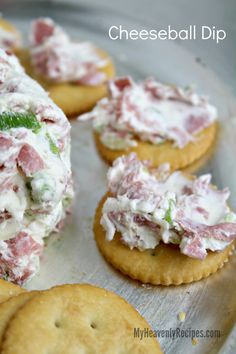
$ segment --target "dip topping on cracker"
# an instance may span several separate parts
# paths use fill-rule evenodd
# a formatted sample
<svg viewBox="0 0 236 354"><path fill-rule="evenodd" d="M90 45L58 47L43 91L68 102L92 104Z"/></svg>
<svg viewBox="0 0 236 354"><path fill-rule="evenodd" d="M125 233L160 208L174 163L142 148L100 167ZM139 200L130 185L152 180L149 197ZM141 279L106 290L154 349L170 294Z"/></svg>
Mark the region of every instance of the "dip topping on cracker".
<svg viewBox="0 0 236 354"><path fill-rule="evenodd" d="M98 69L107 65L107 60L101 57L96 49L91 43L82 41L74 42L70 39L66 32L59 26L55 24L53 20L49 18L39 18L32 22L32 26L30 36L31 50L30 48L32 63L33 65L40 75L53 82L71 82L79 84L95 86L103 83L106 79L106 75Z"/></svg>
<svg viewBox="0 0 236 354"><path fill-rule="evenodd" d="M14 282L22 283L31 277L38 269L39 259L43 246L43 238L55 229L65 217L73 194L71 178L70 155L70 125L64 114L53 102L45 91L33 80L27 76L15 56L0 49L0 168L0 276Z"/></svg>
<svg viewBox="0 0 236 354"><path fill-rule="evenodd" d="M17 30L9 23L0 18L0 47L6 50L14 50L15 48L19 48L21 44L21 37Z"/></svg>
<svg viewBox="0 0 236 354"><path fill-rule="evenodd" d="M82 116L80 116L80 120L84 119L94 119L94 130L100 134L101 142L110 149L115 150L127 149L137 145L137 140L145 141L155 144L160 144L166 141L172 141L174 146L181 149L191 142L196 140L195 135L211 125L216 119L217 115L217 111L215 107L209 104L207 98L199 95L195 93L189 88L184 89L177 87L165 85L151 78L139 83L135 83L130 77L125 77L109 81L109 97L99 101L93 111Z"/></svg>
<svg viewBox="0 0 236 354"><path fill-rule="evenodd" d="M15 47L19 46L20 43L19 38L15 33L11 32L8 31L0 27L0 47L6 49L11 49Z"/></svg>
<svg viewBox="0 0 236 354"><path fill-rule="evenodd" d="M198 177L189 176L179 171L170 174L167 164L161 166L156 170L150 170L147 162L137 160L135 153L118 158L108 172L109 196L104 204L101 223L106 232L107 241L113 240L116 231L120 232L122 241L132 249L136 247L140 250L154 249L161 241L165 243L178 244L181 252L189 257L204 259L207 255L207 250L218 251L225 249L236 237L236 214L231 212L226 202L229 196L228 189L220 190L210 185L211 175L209 174Z"/></svg>

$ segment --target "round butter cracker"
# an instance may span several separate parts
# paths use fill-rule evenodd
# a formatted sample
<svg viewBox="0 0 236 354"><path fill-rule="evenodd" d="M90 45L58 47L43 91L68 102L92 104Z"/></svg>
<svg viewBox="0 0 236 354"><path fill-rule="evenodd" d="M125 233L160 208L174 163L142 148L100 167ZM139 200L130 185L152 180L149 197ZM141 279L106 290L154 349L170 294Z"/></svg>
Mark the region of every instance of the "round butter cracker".
<svg viewBox="0 0 236 354"><path fill-rule="evenodd" d="M206 153L213 143L215 138L217 127L217 123L213 123L196 135L196 140L187 144L184 148L181 149L174 147L172 142L168 141L157 145L147 142L137 141L137 147L132 147L126 150L112 150L106 147L100 140L100 135L96 132L94 133L95 143L99 153L104 160L110 164L117 158L123 155L127 155L134 151L140 160L149 160L152 167L157 167L164 163L168 162L172 170L182 169L196 161Z"/></svg>
<svg viewBox="0 0 236 354"><path fill-rule="evenodd" d="M1 303L7 300L12 297L17 295L23 292L25 292L25 290L19 286L7 281L0 279L0 303Z"/></svg>
<svg viewBox="0 0 236 354"><path fill-rule="evenodd" d="M36 72L32 66L29 52L27 49L23 49L18 55L21 63L25 69L28 75L37 81L48 91L51 98L63 111L67 117L71 118L76 117L82 113L86 112L92 109L95 105L97 101L101 99L107 95L107 88L106 83L101 84L96 86L82 85L73 83L54 83L46 80ZM99 69L100 71L105 73L108 79L115 77L115 69L111 60L105 52L99 49L98 52L100 53L101 57L108 60L108 64L103 68Z"/></svg>
<svg viewBox="0 0 236 354"><path fill-rule="evenodd" d="M1 354L40 354L44 353L57 354L83 354L88 353L111 354L144 354L148 353L157 354L161 352L158 342L152 337L140 339L134 336L134 328L150 328L147 323L136 310L123 299L115 294L94 286L74 284L75 285L65 285L56 287L37 295L27 302L25 306L19 310L11 321L5 333L5 339L2 346Z"/></svg>
<svg viewBox="0 0 236 354"><path fill-rule="evenodd" d="M37 293L36 291L34 292L25 292L13 297L6 301L0 304L0 349L1 347L2 341L4 337L4 333L10 321L18 310L23 306L27 303L26 302L30 300Z"/></svg>
<svg viewBox="0 0 236 354"><path fill-rule="evenodd" d="M94 223L94 233L97 244L102 254L108 262L114 266L118 270L132 278L140 281L143 283L148 283L156 285L177 285L194 282L205 278L214 273L224 265L228 260L234 249L235 242L231 244L222 251L218 252L208 252L207 256L203 261L186 256L180 252L178 245L160 243L155 249L140 251L134 247L133 251L120 240L120 235L118 231L112 241L107 241L105 231L100 223L102 212L102 208L107 196L105 196L101 201L96 211Z"/></svg>

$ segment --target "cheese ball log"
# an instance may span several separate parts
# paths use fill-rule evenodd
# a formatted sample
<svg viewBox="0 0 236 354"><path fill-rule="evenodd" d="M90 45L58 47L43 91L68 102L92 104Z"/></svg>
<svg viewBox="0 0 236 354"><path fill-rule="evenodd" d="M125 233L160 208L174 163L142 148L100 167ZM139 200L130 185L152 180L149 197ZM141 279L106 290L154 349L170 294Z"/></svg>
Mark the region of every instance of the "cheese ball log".
<svg viewBox="0 0 236 354"><path fill-rule="evenodd" d="M21 284L33 276L39 268L39 258L42 252L44 243L43 239L53 231L61 227L73 195L70 159L70 125L64 114L53 102L39 84L27 76L15 56L0 49L0 177L0 277Z"/></svg>

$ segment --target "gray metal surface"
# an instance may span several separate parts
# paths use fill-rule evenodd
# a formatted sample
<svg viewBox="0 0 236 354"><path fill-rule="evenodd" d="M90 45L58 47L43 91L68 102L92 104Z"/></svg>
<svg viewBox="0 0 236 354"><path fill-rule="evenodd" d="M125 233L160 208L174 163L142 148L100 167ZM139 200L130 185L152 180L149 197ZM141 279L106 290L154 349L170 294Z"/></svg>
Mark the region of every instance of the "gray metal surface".
<svg viewBox="0 0 236 354"><path fill-rule="evenodd" d="M98 251L92 233L92 222L96 205L106 189L106 175L107 167L97 155L93 142L90 123L72 122L72 161L76 190L76 196L72 214L63 233L58 236L52 235L49 239L41 263L41 271L28 285L28 289L43 289L56 284L80 282L87 282L101 286L116 292L130 302L144 316L154 329L189 329L216 329L221 331L221 338L200 338L195 346L190 338L160 338L161 347L169 354L196 353L236 353L234 324L236 317L235 278L236 256L219 272L205 280L193 284L176 287L159 287L145 286L122 275L107 264ZM210 14L213 1L208 1L208 8L195 11L197 1L168 1L164 4L160 1L136 2L136 15L131 5L135 1L129 1L125 8L123 0L115 3L109 2L107 8L104 0L100 4L95 0L87 3L76 1L71 4L62 1L44 2L0 1L0 11L26 34L30 19L42 15L51 16L65 27L73 36L88 39L107 50L114 60L119 75L130 74L136 79L141 79L148 75L153 75L164 81L183 85L194 84L200 92L208 94L214 104L218 107L221 127L216 149L210 161L199 172L212 172L215 183L221 187L229 186L231 190L231 206L236 209L236 166L235 162L236 140L236 101L232 93L235 89L233 70L235 63L234 43L231 38L220 47L204 43L182 43L170 41L111 41L107 34L109 26L113 24L120 24L137 29L153 27L156 21L160 24L167 24L171 21L179 21L179 25L191 22L189 13L196 12L196 21L200 21L201 10L203 16L202 20L207 24L206 11ZM235 34L235 27L229 28L231 21L230 1L224 3L225 8L222 16L230 19L226 21L220 17L221 1L214 1L211 22L217 19ZM176 316L181 311L186 312L186 320L181 324ZM200 63L195 60L199 55L202 59Z"/></svg>

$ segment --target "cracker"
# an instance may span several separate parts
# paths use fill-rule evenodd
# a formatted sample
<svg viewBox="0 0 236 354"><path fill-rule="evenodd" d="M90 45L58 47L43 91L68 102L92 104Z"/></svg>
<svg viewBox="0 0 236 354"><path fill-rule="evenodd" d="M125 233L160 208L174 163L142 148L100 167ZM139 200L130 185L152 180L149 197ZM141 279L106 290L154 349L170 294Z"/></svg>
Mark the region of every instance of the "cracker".
<svg viewBox="0 0 236 354"><path fill-rule="evenodd" d="M169 162L172 170L181 169L191 164L205 154L212 144L215 138L217 128L217 124L214 123L196 135L196 141L188 143L183 149L181 149L174 147L172 142L168 141L161 144L155 145L148 142L138 141L138 145L136 147L132 147L126 150L112 150L106 147L100 140L99 134L95 132L94 135L96 146L98 151L104 160L110 164L117 158L120 156L130 154L131 152L135 152L140 160L150 160L152 167L157 167L163 163Z"/></svg>
<svg viewBox="0 0 236 354"><path fill-rule="evenodd" d="M60 107L67 116L72 118L77 116L82 113L86 112L92 109L98 100L99 100L107 95L107 87L105 83L100 85L95 86L91 86L81 85L70 83L54 83L47 81L42 77L36 73L31 64L30 56L28 50L24 49L18 55L18 56L28 75L37 81L48 91L50 96L55 103ZM105 73L108 79L115 77L115 70L113 64L111 60L106 53L99 49L98 50L102 57L108 59L108 63L106 67L100 69L100 71Z"/></svg>
<svg viewBox="0 0 236 354"><path fill-rule="evenodd" d="M0 19L0 28L1 28L9 32L17 32L16 28L10 23L7 21L1 18Z"/></svg>
<svg viewBox="0 0 236 354"><path fill-rule="evenodd" d="M14 284L10 282L8 282L2 279L0 279L0 303L1 303L7 300L12 297L17 295L25 291L24 289L19 286Z"/></svg>
<svg viewBox="0 0 236 354"><path fill-rule="evenodd" d="M111 354L132 354L161 353L160 348L155 338L152 337L140 339L134 336L134 328L150 328L147 323L136 310L123 299L116 295L103 289L84 284L83 285L76 284L72 285L65 285L56 287L42 293L29 300L23 308L19 310L11 321L5 333L5 339L2 346L1 354L40 354L44 353L57 354L81 354L88 353Z"/></svg>
<svg viewBox="0 0 236 354"><path fill-rule="evenodd" d="M0 348L1 346L2 340L6 329L8 324L15 314L22 306L26 304L26 302L30 300L37 292L25 292L13 297L6 301L0 304Z"/></svg>
<svg viewBox="0 0 236 354"><path fill-rule="evenodd" d="M174 245L161 243L154 249L142 251L142 252L137 249L130 250L130 248L122 243L120 239L120 235L118 231L112 241L107 241L105 235L105 231L100 223L102 212L102 208L107 196L101 200L96 212L94 224L94 232L96 241L99 248L106 260L114 266L118 270L134 279L138 280L144 283L150 283L156 285L179 285L185 283L190 283L205 278L214 273L226 263L234 248L235 242L231 244L221 252L209 252L207 256L204 260L199 260L183 255L179 250L179 245Z"/></svg>

